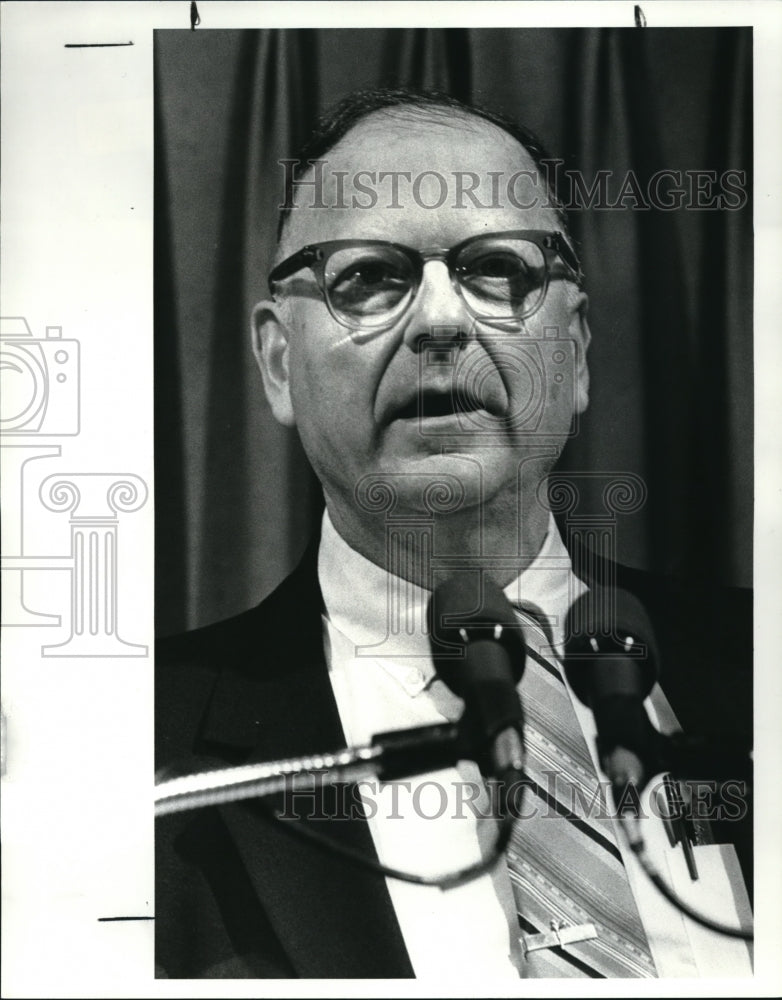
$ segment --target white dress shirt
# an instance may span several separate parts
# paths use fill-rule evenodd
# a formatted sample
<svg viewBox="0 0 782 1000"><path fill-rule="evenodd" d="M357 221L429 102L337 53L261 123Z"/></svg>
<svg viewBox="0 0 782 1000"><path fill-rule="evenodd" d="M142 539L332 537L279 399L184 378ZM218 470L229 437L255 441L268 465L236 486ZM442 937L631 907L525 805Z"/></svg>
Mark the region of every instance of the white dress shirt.
<svg viewBox="0 0 782 1000"><path fill-rule="evenodd" d="M435 675L424 625L429 592L391 575L350 548L338 534L325 513L317 568L325 605L324 642L332 686L348 745L367 743L377 733L457 719L463 705ZM449 890L385 880L417 978L458 976L460 983L486 983L487 979L517 979L524 971L516 911L505 865L499 863L491 873ZM476 765L466 761L453 768L400 781L359 786L379 859L387 865L426 875L451 872L478 861L497 832L493 819L486 818L485 789ZM617 837L659 976L751 975L747 945L700 929L660 898L618 832ZM676 850L669 849L662 821L652 817L648 800L643 832L664 872L696 907L729 923L746 917L746 904L729 889L727 872L734 874L735 859L716 846L696 848L701 880L691 885ZM587 587L573 575L569 556L552 517L539 556L504 591L512 603L535 606L550 620L556 648L561 651L564 619L571 604ZM668 732L676 720L658 686L646 704L653 722ZM594 746L594 722L590 711L571 698L600 777Z"/></svg>

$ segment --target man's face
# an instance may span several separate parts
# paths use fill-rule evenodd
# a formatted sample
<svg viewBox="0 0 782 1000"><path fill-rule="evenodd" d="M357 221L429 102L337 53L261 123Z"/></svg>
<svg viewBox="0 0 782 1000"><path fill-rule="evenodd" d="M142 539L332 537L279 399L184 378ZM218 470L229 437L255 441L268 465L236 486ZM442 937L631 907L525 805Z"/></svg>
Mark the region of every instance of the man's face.
<svg viewBox="0 0 782 1000"><path fill-rule="evenodd" d="M331 317L309 268L280 283L276 305L262 304L256 309L257 348L269 400L278 419L297 426L304 448L324 487L327 501L349 507L369 474L385 477L404 504L419 507L422 481L450 475L469 485L466 493L482 502L517 488L524 460L537 455L538 479L550 469L570 429L572 416L586 406L587 376L584 355L589 337L583 319L586 300L573 283L564 281L561 261L539 311L514 328L492 326L473 317L454 286L442 259L425 263L422 284L409 310L388 328L377 331L354 332ZM546 205L542 177L534 188L520 178L511 191L517 202L534 207L517 207L507 196L508 181L521 170L536 171L530 157L513 138L483 120L438 117L407 109L403 114L377 113L354 128L327 156L322 189L327 208L313 207L314 189L300 188L277 260L282 260L309 243L351 238L386 240L416 249L449 248L477 234L526 229L561 230L554 211ZM372 200L360 186L374 188L378 203L372 207L352 207L354 195L361 206ZM478 175L475 196L483 207L477 207L463 189L474 184L469 175ZM399 188L394 197L391 178L380 181L383 171L397 172ZM415 178L429 171L416 187Z"/></svg>

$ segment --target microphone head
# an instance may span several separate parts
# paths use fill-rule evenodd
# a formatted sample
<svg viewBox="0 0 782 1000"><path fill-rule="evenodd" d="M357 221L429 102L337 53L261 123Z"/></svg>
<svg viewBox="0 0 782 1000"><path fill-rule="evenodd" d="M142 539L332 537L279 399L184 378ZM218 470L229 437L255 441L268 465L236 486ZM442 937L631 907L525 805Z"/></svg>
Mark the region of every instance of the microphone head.
<svg viewBox="0 0 782 1000"><path fill-rule="evenodd" d="M490 642L503 649L515 683L520 680L524 668L526 652L521 630L512 605L500 587L480 571L454 573L437 585L430 599L428 613L432 654L435 666L441 678L455 694L464 698L465 684L465 650L472 644Z"/></svg>
<svg viewBox="0 0 782 1000"><path fill-rule="evenodd" d="M577 697L590 708L598 700L615 695L646 698L658 676L658 655L651 622L640 601L633 595L621 589L594 587L575 601L566 617L564 668L568 681Z"/></svg>
<svg viewBox="0 0 782 1000"><path fill-rule="evenodd" d="M430 639L434 664L440 678L465 704L459 726L465 755L476 760L483 774L500 778L503 783L520 775L523 758L523 710L516 686L523 672L526 651L519 624L512 606L501 589L479 570L454 574L436 587L429 603Z"/></svg>
<svg viewBox="0 0 782 1000"><path fill-rule="evenodd" d="M617 802L622 802L624 788L629 782L641 787L660 767L659 735L650 722L643 703L655 682L657 674L657 657L651 624L643 607L633 595L621 590L596 587L583 595L572 606L566 620L564 671L576 696L592 710L597 728L597 747L603 769L612 783Z"/></svg>

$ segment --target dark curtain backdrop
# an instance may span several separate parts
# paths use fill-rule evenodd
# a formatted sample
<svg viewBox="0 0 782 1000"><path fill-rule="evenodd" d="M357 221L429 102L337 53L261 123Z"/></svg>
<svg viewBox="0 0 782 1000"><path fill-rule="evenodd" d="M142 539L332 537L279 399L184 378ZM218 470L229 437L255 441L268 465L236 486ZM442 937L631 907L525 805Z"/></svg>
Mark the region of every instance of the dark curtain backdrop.
<svg viewBox="0 0 782 1000"><path fill-rule="evenodd" d="M294 433L277 426L269 412L250 350L250 311L265 292L281 190L280 157L292 156L322 110L356 87L395 84L433 86L504 111L538 133L552 153L590 178L605 168L620 176L632 168L642 181L657 170L752 170L752 37L750 29L334 29L326 30L157 32L155 51L156 206L155 261L157 620L160 635L206 623L250 607L272 589L295 564L321 511L320 494ZM578 435L566 448L562 469L636 472L648 486L647 504L618 523L618 556L627 564L683 577L750 586L752 546L752 212L750 203L741 211L583 211L572 216L590 294L592 402ZM600 508L599 489L589 501Z"/></svg>

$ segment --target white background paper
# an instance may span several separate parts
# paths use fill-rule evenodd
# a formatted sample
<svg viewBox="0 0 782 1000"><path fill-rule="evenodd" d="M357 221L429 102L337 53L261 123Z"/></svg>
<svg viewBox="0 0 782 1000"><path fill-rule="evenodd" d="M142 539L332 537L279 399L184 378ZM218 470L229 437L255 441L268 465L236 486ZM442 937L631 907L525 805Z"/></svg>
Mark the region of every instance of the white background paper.
<svg viewBox="0 0 782 1000"><path fill-rule="evenodd" d="M24 316L38 342L52 325L80 343L80 433L71 436L43 435L20 443L60 445L60 456L42 457L26 465L24 492L11 473L3 478L3 511L22 510L27 550L34 555L65 558L70 551L69 513L43 507L38 487L52 473L82 477L103 474L140 477L150 494L139 509L117 515L117 623L122 641L153 648L153 442L152 347L153 173L152 28L189 28L190 3L17 3L2 4L2 316ZM71 596L68 571L47 568L25 574L25 602L37 610L62 616L61 627L10 627L3 632L3 691L7 764L3 784L3 989L4 997L340 995L465 995L458 981L432 984L194 982L153 980L153 921L100 921L108 916L154 916L153 843L152 656L44 657L41 647L68 639ZM782 199L780 195L780 122L782 118L782 5L776 2L719 4L643 2L648 25L755 24L756 439L757 795L760 842L757 857L757 974L754 982L635 983L635 995L776 995L782 987L780 900L782 893L780 781L780 601L778 567L782 562L780 445ZM224 27L318 27L385 25L633 25L633 3L214 3L200 1L201 30ZM549 995L620 995L622 986L580 982L551 984ZM131 42L121 47L65 48L67 43Z"/></svg>

